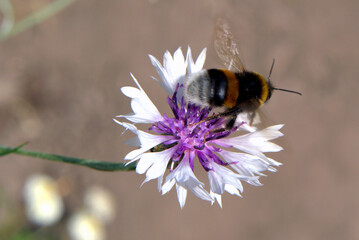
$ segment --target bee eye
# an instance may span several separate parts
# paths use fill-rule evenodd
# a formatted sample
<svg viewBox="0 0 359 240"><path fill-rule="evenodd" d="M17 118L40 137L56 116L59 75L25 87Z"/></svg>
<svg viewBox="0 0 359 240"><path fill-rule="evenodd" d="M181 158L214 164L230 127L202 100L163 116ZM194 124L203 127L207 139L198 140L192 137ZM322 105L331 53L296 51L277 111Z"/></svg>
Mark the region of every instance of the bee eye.
<svg viewBox="0 0 359 240"><path fill-rule="evenodd" d="M257 85L256 82L252 81L250 82L249 83L249 87L251 87L251 88L256 86Z"/></svg>

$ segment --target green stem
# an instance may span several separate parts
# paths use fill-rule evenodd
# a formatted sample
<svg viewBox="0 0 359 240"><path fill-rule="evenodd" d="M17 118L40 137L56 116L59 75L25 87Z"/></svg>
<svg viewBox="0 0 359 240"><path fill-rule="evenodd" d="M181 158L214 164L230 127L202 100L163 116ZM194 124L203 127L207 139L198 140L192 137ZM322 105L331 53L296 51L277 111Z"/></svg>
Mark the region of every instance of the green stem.
<svg viewBox="0 0 359 240"><path fill-rule="evenodd" d="M9 154L15 154L28 156L33 157L40 158L52 161L61 162L79 165L88 167L94 169L104 171L130 171L136 169L136 163L133 163L126 165L123 163L118 163L98 161L91 160L71 157L64 156L44 153L25 150L20 149L26 144L23 144L14 148L0 145L0 157Z"/></svg>
<svg viewBox="0 0 359 240"><path fill-rule="evenodd" d="M0 0L0 10L3 18L2 19L0 27L0 39L9 34L9 33L13 27L15 20L14 14L13 7L10 1L8 0Z"/></svg>
<svg viewBox="0 0 359 240"><path fill-rule="evenodd" d="M7 34L3 35L0 36L0 41L2 41L16 34L36 25L50 17L54 15L65 8L76 0L57 0L53 2L46 5L46 6L35 12L29 16L15 23L11 29Z"/></svg>

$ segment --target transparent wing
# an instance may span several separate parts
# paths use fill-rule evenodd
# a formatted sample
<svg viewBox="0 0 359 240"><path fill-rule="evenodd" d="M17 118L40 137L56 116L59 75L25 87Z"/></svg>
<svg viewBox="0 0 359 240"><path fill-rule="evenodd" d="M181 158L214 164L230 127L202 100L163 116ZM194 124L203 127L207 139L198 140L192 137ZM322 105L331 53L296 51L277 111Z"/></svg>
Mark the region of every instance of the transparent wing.
<svg viewBox="0 0 359 240"><path fill-rule="evenodd" d="M237 45L232 34L231 35L230 29L228 25L225 20L221 18L217 20L216 29L215 49L219 57L227 69L234 71L238 71L243 72L245 71L244 65L240 59L239 54L237 47Z"/></svg>

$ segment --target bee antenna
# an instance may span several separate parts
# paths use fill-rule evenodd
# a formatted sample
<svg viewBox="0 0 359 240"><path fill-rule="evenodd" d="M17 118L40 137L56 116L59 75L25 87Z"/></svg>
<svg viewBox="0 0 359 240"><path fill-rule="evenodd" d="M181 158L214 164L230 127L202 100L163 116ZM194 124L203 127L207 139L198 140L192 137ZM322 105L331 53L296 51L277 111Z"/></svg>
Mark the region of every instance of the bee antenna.
<svg viewBox="0 0 359 240"><path fill-rule="evenodd" d="M303 95L301 93L296 91L285 89L272 87L273 90L278 90L287 92L294 93L299 95ZM268 82L270 82L270 78L272 73L275 62L275 58L273 58L272 64L270 70L268 78Z"/></svg>
<svg viewBox="0 0 359 240"><path fill-rule="evenodd" d="M294 93L300 95L302 95L302 93L296 91L285 89L277 88L273 87L272 89L274 90L278 90L287 92Z"/></svg>
<svg viewBox="0 0 359 240"><path fill-rule="evenodd" d="M268 82L270 82L270 79L272 72L275 62L275 58L273 58L272 64L270 70L268 78Z"/></svg>

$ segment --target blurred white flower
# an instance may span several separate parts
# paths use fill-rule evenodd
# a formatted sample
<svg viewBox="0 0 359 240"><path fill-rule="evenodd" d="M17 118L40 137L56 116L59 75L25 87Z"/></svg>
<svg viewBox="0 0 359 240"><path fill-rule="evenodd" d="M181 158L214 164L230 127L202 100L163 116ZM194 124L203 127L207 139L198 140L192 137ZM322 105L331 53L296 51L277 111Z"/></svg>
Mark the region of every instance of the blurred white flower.
<svg viewBox="0 0 359 240"><path fill-rule="evenodd" d="M68 222L67 227L69 235L72 240L104 240L105 238L105 230L102 222L95 216L87 210L81 210L72 215Z"/></svg>
<svg viewBox="0 0 359 240"><path fill-rule="evenodd" d="M111 193L107 190L99 186L93 186L88 189L87 190L85 194L84 201L85 206L88 210L91 213L104 223L107 223L113 219L115 214L115 202Z"/></svg>
<svg viewBox="0 0 359 240"><path fill-rule="evenodd" d="M58 187L54 179L46 175L40 174L36 174L29 177L26 182L24 188L24 195L26 215L31 222L36 224L40 226L48 226L53 224L60 220L63 214L64 210L64 205L62 199L58 190Z"/></svg>

